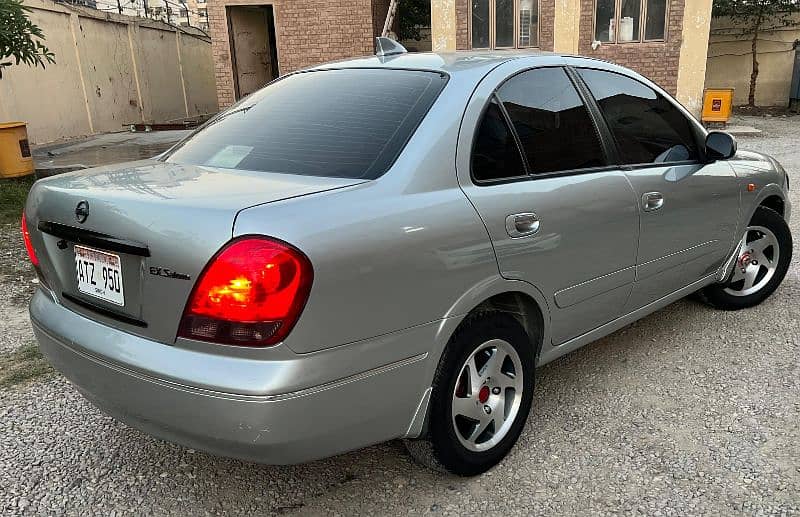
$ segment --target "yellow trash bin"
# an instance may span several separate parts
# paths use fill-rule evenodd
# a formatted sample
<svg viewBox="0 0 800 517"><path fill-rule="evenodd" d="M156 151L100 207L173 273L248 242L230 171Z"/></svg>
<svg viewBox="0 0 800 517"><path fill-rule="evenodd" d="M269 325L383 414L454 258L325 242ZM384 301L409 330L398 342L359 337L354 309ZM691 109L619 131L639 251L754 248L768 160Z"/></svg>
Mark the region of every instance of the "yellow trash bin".
<svg viewBox="0 0 800 517"><path fill-rule="evenodd" d="M25 122L10 122L6 123L0 123L0 177L6 178L24 176L34 172L34 164L28 140L26 126Z"/></svg>
<svg viewBox="0 0 800 517"><path fill-rule="evenodd" d="M704 98L702 116L702 122L716 122L727 123L731 117L733 105L734 92L734 88L725 88L713 89L709 88L704 91Z"/></svg>

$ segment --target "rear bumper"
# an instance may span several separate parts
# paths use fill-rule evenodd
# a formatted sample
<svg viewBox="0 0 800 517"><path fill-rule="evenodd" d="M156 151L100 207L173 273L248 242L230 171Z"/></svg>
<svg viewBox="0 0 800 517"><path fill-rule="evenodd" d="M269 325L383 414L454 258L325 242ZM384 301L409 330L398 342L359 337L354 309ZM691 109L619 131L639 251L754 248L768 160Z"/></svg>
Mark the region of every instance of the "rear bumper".
<svg viewBox="0 0 800 517"><path fill-rule="evenodd" d="M116 360L125 355L117 353L114 360L97 353L97 340L103 340L107 349L136 356L136 350L127 348L131 342L131 335L101 325L72 312L57 303L39 290L31 303L31 317L35 334L43 352L57 369L63 373L85 397L105 412L134 427L160 438L220 455L273 464L299 463L336 454L405 435L415 415L425 388L427 354L420 354L318 385L284 393L259 395L223 392L191 385L172 378L161 378ZM188 362L205 361L204 370L225 366L228 376L253 375L252 361L239 361L248 367L235 371L217 355L186 352ZM298 370L298 361L262 361L265 372L281 377L282 362L295 375ZM147 341L151 345L175 352L175 347ZM144 348L146 339L134 338ZM73 329L67 336L63 329Z"/></svg>

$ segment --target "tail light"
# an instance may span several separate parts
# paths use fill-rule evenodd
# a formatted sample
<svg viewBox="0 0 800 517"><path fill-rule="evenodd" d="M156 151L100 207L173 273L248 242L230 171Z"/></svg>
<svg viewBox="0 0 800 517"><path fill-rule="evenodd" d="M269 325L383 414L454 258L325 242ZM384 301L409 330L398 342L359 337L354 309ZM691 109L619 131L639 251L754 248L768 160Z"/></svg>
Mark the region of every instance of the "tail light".
<svg viewBox="0 0 800 517"><path fill-rule="evenodd" d="M33 266L38 268L39 264L39 261L37 257L30 238L30 234L28 230L27 224L26 217L23 210L21 221L21 230L23 238L27 253L31 262Z"/></svg>
<svg viewBox="0 0 800 517"><path fill-rule="evenodd" d="M313 278L313 270L309 259L297 249L279 240L261 237L243 237L230 242L212 258L198 280L186 306L178 333L179 337L228 344L247 346L268 346L282 341L289 333L299 317L308 298Z"/></svg>

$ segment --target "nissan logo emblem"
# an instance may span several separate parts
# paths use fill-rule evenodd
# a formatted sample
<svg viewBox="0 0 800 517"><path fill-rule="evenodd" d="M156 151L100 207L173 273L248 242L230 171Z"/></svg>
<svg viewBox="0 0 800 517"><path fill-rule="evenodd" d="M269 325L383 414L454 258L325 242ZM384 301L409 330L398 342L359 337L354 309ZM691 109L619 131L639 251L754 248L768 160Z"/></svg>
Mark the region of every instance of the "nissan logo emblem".
<svg viewBox="0 0 800 517"><path fill-rule="evenodd" d="M89 205L87 201L80 201L77 205L75 211L75 216L78 223L84 223L87 219L89 215Z"/></svg>

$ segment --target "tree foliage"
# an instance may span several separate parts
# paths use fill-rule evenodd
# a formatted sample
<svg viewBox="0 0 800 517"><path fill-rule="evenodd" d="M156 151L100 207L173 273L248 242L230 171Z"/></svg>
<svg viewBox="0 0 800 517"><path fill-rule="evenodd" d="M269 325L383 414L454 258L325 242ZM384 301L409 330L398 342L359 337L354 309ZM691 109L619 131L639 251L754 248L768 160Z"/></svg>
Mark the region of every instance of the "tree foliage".
<svg viewBox="0 0 800 517"><path fill-rule="evenodd" d="M46 63L55 63L55 55L41 42L46 38L38 26L31 22L27 14L32 9L22 4L22 0L0 0L0 79L4 68L13 65L8 59L13 58L16 65L23 63L29 66L40 66L45 67Z"/></svg>
<svg viewBox="0 0 800 517"><path fill-rule="evenodd" d="M430 0L399 0L397 19L398 17L397 27L399 40L414 40L418 41L421 39L420 28L425 27L429 27L431 22L431 9Z"/></svg>
<svg viewBox="0 0 800 517"><path fill-rule="evenodd" d="M750 25L757 23L769 22L782 25L796 25L792 18L793 14L800 12L800 2L796 0L713 0L713 15L717 17L729 16L740 22Z"/></svg>
<svg viewBox="0 0 800 517"><path fill-rule="evenodd" d="M730 17L733 22L742 27L747 35L751 37L752 69L748 102L750 106L755 106L755 96L757 80L759 72L758 53L758 40L761 33L778 27L800 25L796 16L800 11L800 0L713 0L713 17Z"/></svg>

